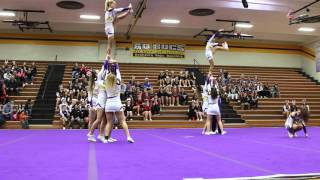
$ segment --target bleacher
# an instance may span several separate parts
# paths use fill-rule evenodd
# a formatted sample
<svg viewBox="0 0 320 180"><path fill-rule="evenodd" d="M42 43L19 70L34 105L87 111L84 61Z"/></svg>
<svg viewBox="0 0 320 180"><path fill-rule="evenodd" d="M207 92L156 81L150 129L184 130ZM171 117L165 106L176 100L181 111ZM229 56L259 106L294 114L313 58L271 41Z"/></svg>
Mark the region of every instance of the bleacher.
<svg viewBox="0 0 320 180"><path fill-rule="evenodd" d="M282 114L282 108L284 104L285 100L296 100L298 108L301 104L301 100L305 98L307 99L307 103L310 105L311 113L310 120L308 125L320 125L320 109L319 111L320 103L320 86L313 82L309 79L301 74L300 69L288 68L278 68L256 67L216 67L218 68L222 68L226 70L231 74L233 78L239 78L241 74L250 75L257 75L260 82L265 83L269 83L270 86L274 83L278 83L280 88L281 98L275 98L259 99L259 108L256 110L241 110L240 106L235 102L230 103L237 112L245 121L247 126L259 126L263 127L268 126L283 126L285 120ZM206 72L208 68L201 68L202 72Z"/></svg>
<svg viewBox="0 0 320 180"><path fill-rule="evenodd" d="M255 67L247 67L217 66L215 69L215 75L217 75L220 68L225 69L231 74L233 78L239 78L241 74L250 75L257 75L260 82L272 84L278 82L281 92L281 98L275 98L259 99L259 108L256 110L241 110L240 106L234 102L229 103L245 121L245 123L233 124L226 124L227 127L269 126L281 126L285 123L281 111L285 100L290 100L295 99L299 107L302 99L306 98L311 110L309 125L320 125L320 93L319 95L320 86L300 73L300 69L290 68L277 68ZM203 123L194 121L189 122L186 114L187 110L187 106L164 107L160 116L154 116L152 122L144 122L141 117L134 117L134 121L129 122L130 128L183 128L202 127ZM166 70L178 72L194 66L190 65L146 64L120 64L122 76L125 83L129 81L133 75L142 83L147 75L153 85L155 93L159 87L157 81L158 74L162 70ZM28 98L35 99L47 68L48 62L37 62L38 73L33 85L27 85L21 92L21 96L12 96L11 98L17 104L24 103ZM73 63L62 63L67 65L64 74L63 85L66 87L71 78L71 74ZM54 118L53 125L49 128L61 128L62 124L58 114ZM20 128L19 122L7 122L5 128ZM89 67L96 69L100 69L102 63L90 63L84 63ZM209 66L197 66L203 73L207 72ZM189 95L191 99L192 88L184 88Z"/></svg>
<svg viewBox="0 0 320 180"><path fill-rule="evenodd" d="M153 122L144 122L142 116L134 116L134 121L127 122L131 128L179 128L177 127L185 128L200 127L204 124L201 122L188 122L187 112L188 106L171 106L169 107L164 107L161 112L161 116L153 116ZM165 70L174 71L177 73L186 68L192 66L178 65L167 65L137 64L120 64L121 74L123 79L125 83L128 83L132 76L135 76L136 80L142 83L144 82L145 77L148 77L153 86L155 94L159 88L157 77L158 79L159 72ZM64 87L68 87L68 82L72 80L71 76L73 64L66 64L66 70L64 76L63 83ZM102 63L84 63L89 67L100 70ZM62 123L58 114L55 116L54 125L56 127L62 127ZM189 96L189 100L191 100L192 88L188 86L185 90Z"/></svg>
<svg viewBox="0 0 320 180"><path fill-rule="evenodd" d="M31 99L33 104L37 96L42 82L45 74L47 70L48 62L38 62L37 60L36 64L37 70L37 74L34 78L33 85L29 84L20 90L20 94L17 96L9 96L9 100L14 101L15 110L19 104L23 104L24 105L28 99ZM8 121L4 124L4 128L14 129L18 129L22 127L21 126L20 122L16 121ZM16 61L17 65L21 65L24 61ZM31 62L32 61L26 61L28 66ZM0 61L0 64L3 64L4 62L5 61Z"/></svg>

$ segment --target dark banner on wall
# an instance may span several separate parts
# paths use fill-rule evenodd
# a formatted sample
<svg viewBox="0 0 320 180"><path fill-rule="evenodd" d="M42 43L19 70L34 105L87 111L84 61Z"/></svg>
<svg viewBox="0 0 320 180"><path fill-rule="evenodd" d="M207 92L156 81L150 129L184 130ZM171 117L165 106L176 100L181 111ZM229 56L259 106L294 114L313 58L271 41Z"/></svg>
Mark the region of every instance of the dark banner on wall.
<svg viewBox="0 0 320 180"><path fill-rule="evenodd" d="M320 46L319 44L316 50L316 72L320 72Z"/></svg>
<svg viewBox="0 0 320 180"><path fill-rule="evenodd" d="M172 58L185 58L185 45L177 44L168 44L162 43L164 44L158 43L133 43L132 53L134 57L153 57Z"/></svg>

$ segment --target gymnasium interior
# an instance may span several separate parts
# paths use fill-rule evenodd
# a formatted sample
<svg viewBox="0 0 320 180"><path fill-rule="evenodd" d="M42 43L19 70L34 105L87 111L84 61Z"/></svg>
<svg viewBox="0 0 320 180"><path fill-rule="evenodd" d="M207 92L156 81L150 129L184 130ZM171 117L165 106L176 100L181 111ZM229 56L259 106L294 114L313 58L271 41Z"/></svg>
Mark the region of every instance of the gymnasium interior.
<svg viewBox="0 0 320 180"><path fill-rule="evenodd" d="M281 180L310 179L320 179L320 36L320 0L114 0L70 0L0 0L0 82L2 89L0 95L0 179L8 180L214 180L277 179ZM121 79L117 79L122 107L120 111L126 117L123 122L115 112L112 120L103 112L106 122L112 122L111 132L101 144L99 136L107 130L99 123L96 128L90 128L100 116L91 117L92 103L90 99L90 77L101 72L108 62L121 70ZM206 98L214 98L205 89L212 81L218 94L220 115L209 115L204 106ZM209 50L219 47L208 59L206 50L213 36L215 45ZM123 123L127 124L134 143L126 139ZM110 23L107 14L112 12L115 20ZM94 142L88 139L91 129L96 132L92 136ZM103 87L107 86L107 78L103 78ZM108 7L109 1L115 5L114 9ZM108 23L112 26L114 32L110 33ZM287 123L296 120L293 125L289 127ZM109 99L115 97L108 97L105 101L108 107ZM214 64L211 72L210 58ZM120 12L113 12L117 8L122 8ZM116 141L107 141L112 136ZM211 122L209 129L206 122Z"/></svg>

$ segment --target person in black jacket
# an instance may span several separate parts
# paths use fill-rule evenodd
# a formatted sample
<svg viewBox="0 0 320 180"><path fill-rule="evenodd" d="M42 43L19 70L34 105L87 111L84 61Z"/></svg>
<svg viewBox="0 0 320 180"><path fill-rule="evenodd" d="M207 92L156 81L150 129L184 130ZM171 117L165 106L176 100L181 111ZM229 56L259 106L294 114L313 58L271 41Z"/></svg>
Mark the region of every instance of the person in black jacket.
<svg viewBox="0 0 320 180"><path fill-rule="evenodd" d="M81 125L80 126L80 127L82 126L81 117L80 119L81 112L78 104L74 105L72 109L70 114L71 118L71 128L73 128L75 124Z"/></svg>
<svg viewBox="0 0 320 180"><path fill-rule="evenodd" d="M195 101L193 100L189 106L188 113L188 117L189 121L194 120L198 119L197 118L197 109Z"/></svg>

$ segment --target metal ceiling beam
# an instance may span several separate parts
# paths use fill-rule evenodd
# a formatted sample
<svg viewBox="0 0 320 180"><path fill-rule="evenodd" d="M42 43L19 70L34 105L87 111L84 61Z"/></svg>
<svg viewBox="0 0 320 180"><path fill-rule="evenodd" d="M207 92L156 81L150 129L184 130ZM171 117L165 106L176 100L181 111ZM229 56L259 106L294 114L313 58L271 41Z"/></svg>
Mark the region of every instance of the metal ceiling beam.
<svg viewBox="0 0 320 180"><path fill-rule="evenodd" d="M139 5L136 11L132 21L129 25L126 35L126 38L129 39L130 39L131 34L135 26L138 21L142 16L143 13L146 8L147 2L147 0L141 0L139 3Z"/></svg>

